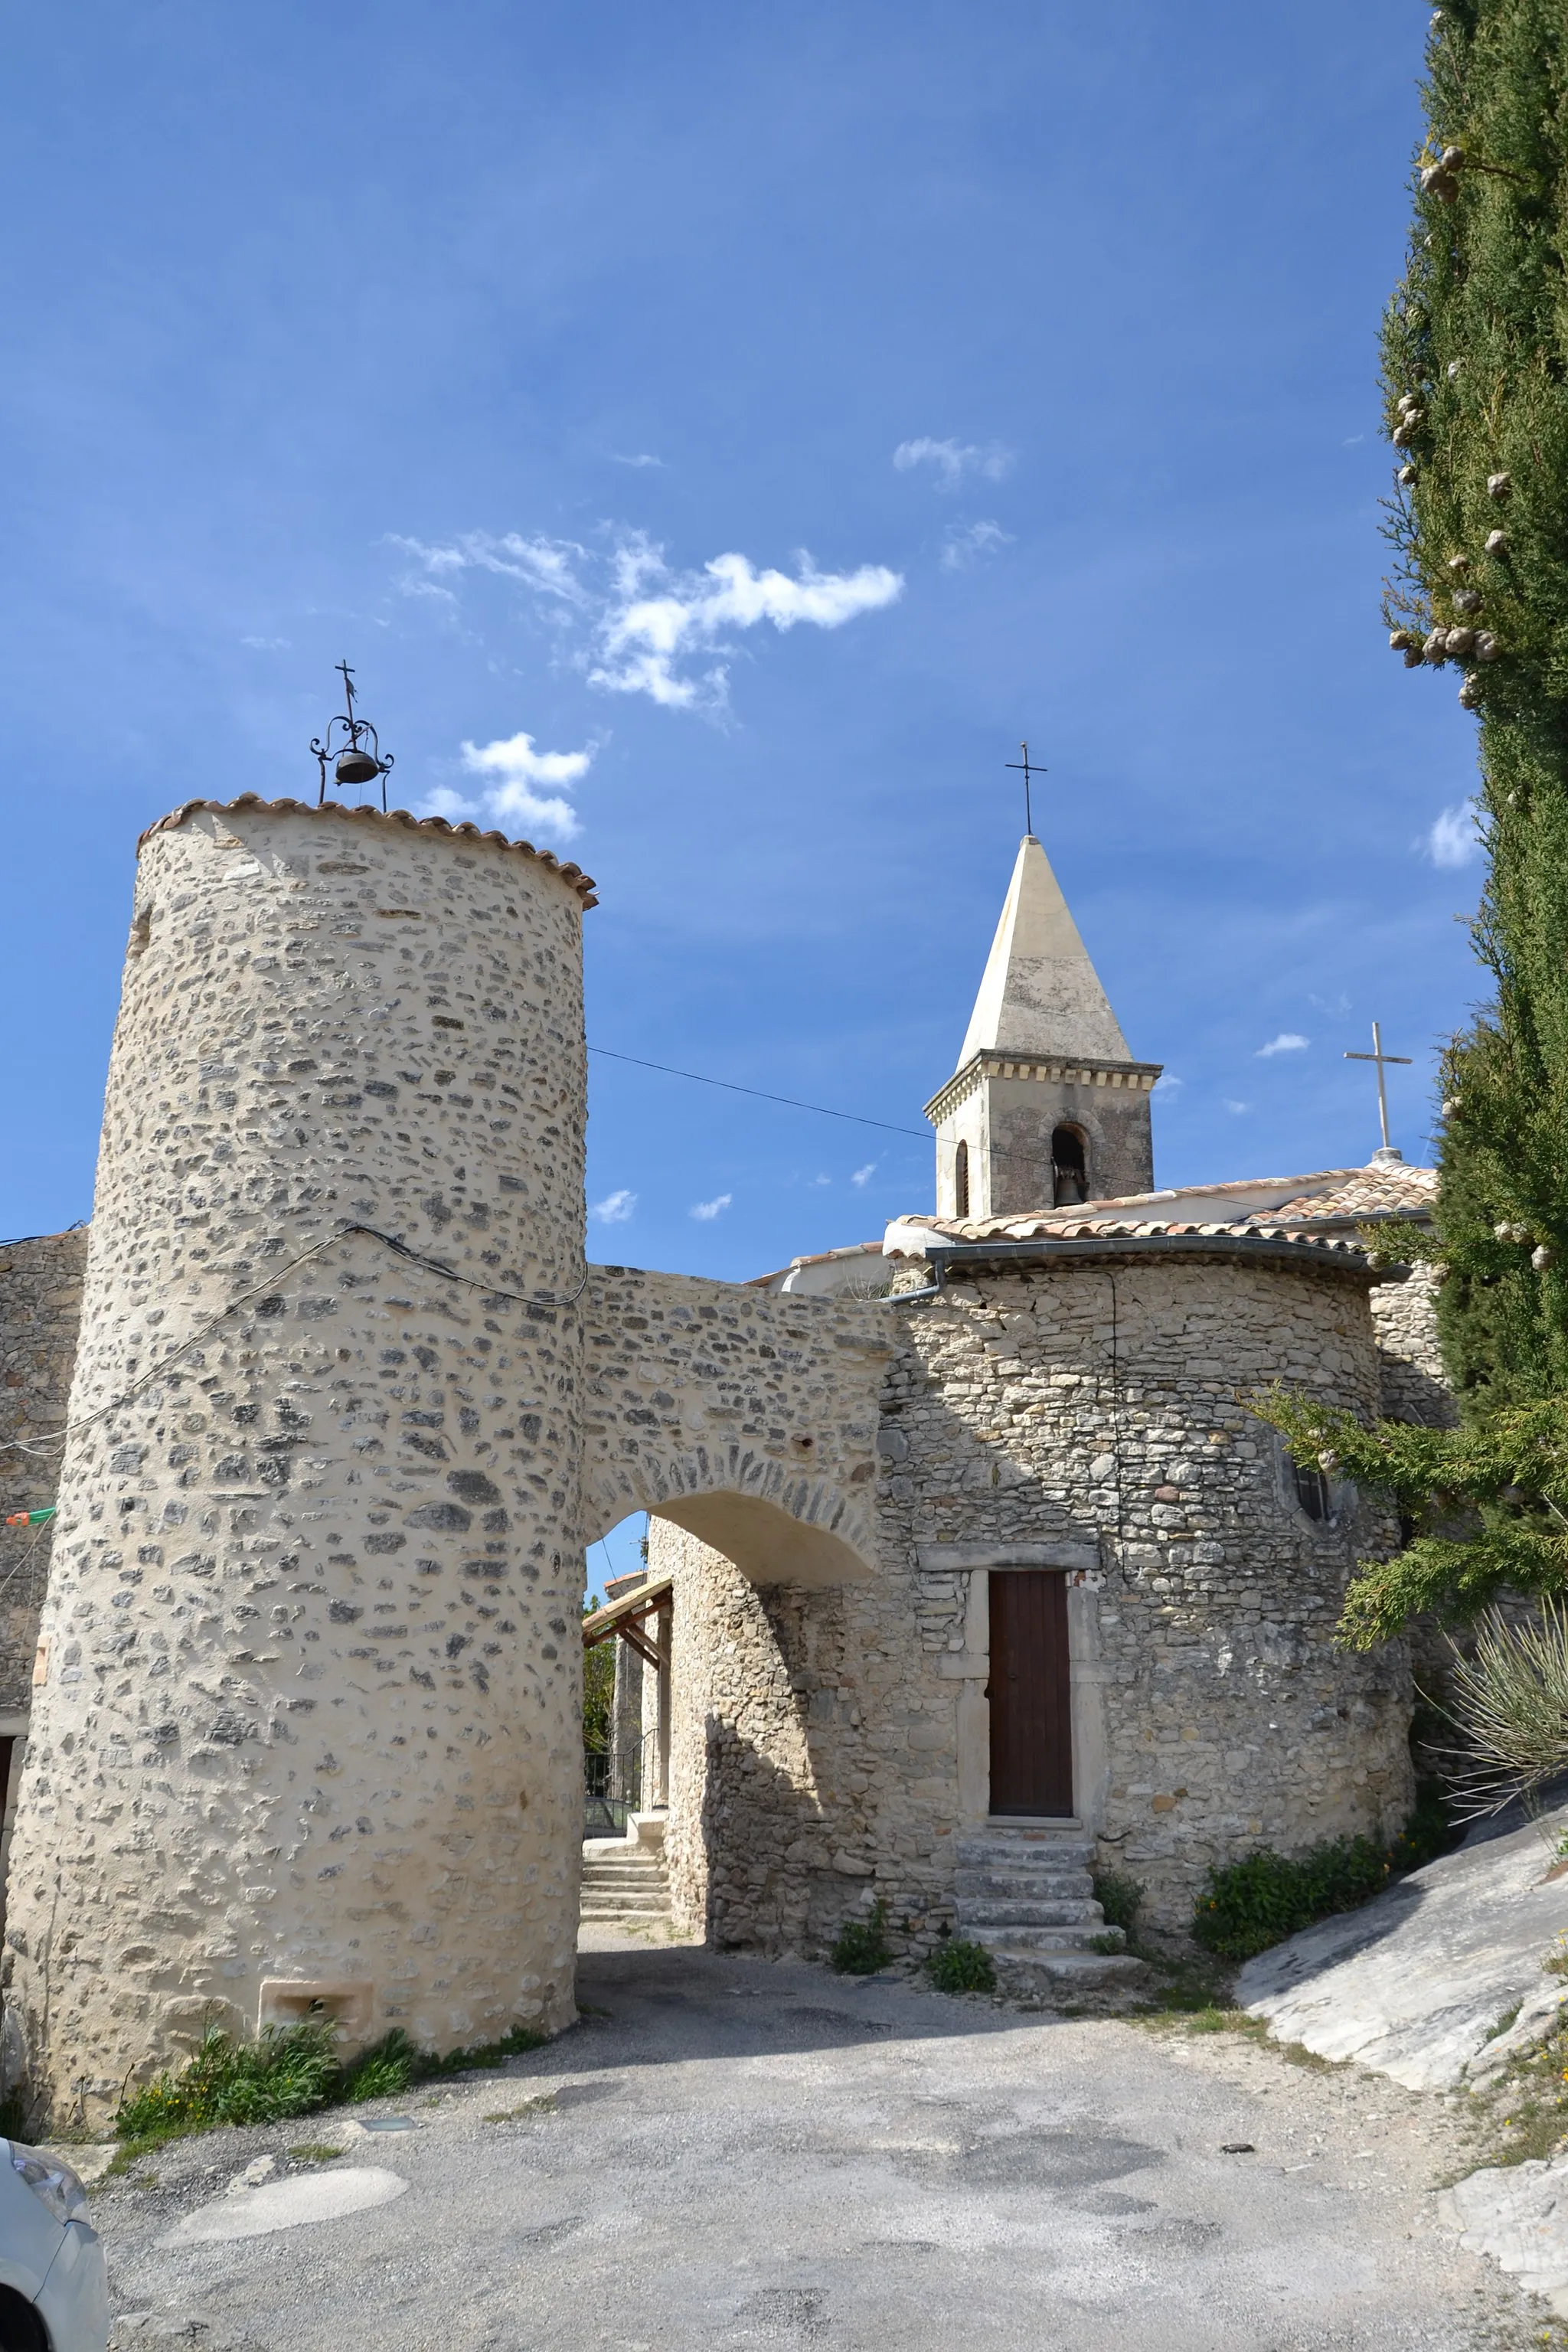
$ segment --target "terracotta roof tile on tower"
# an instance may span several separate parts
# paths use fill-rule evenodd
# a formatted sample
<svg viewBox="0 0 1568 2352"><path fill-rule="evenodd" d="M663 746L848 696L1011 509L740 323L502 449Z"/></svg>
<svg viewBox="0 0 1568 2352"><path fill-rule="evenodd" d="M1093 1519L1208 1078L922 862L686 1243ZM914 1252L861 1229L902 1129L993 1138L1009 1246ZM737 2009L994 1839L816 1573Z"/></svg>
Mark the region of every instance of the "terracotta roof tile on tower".
<svg viewBox="0 0 1568 2352"><path fill-rule="evenodd" d="M1428 1218L1438 1185L1436 1170L1376 1160L1364 1168L1331 1170L1308 1175L1168 1190L1027 1213L972 1220L905 1216L888 1226L883 1250L889 1255L921 1255L922 1238L963 1244L990 1241L1075 1240L1156 1235L1274 1237L1333 1242L1333 1228L1348 1229L1338 1246L1355 1248L1353 1228L1362 1221L1389 1217Z"/></svg>
<svg viewBox="0 0 1568 2352"><path fill-rule="evenodd" d="M336 803L310 803L289 797L268 802L248 792L227 803L201 798L187 802L144 830L137 841L138 851L153 835L179 827L199 811L226 814L250 810L267 814L295 814L398 826L481 840L531 858L559 876L579 898L584 909L598 905L594 880L574 863L563 863L548 851L538 850L527 841L514 841L497 830L485 831L468 821L453 825L439 815L420 819L403 810L384 811L368 805L349 806Z"/></svg>

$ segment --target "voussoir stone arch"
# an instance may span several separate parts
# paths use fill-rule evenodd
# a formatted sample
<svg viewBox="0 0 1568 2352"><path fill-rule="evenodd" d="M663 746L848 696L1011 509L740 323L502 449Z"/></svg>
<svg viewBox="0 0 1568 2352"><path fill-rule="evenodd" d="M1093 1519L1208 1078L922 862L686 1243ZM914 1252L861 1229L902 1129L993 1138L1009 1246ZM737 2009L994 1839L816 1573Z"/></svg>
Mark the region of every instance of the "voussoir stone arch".
<svg viewBox="0 0 1568 2352"><path fill-rule="evenodd" d="M692 1277L616 1267L591 1268L584 1305L584 1367L583 1493L584 1542L591 1542L637 1508L668 1519L723 1553L753 1582L826 1585L863 1580L875 1572L876 1440L882 1370L890 1354L889 1309L880 1303L781 1296Z"/></svg>

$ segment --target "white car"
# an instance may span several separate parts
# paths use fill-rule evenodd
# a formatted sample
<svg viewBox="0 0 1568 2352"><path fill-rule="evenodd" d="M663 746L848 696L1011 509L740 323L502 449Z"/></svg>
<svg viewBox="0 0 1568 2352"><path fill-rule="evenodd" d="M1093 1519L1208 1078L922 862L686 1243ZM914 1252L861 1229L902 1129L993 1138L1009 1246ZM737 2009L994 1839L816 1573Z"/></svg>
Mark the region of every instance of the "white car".
<svg viewBox="0 0 1568 2352"><path fill-rule="evenodd" d="M87 2196L77 2174L52 2154L0 2137L0 2352L105 2352L109 2330L108 2284L102 2242L86 2220Z"/></svg>

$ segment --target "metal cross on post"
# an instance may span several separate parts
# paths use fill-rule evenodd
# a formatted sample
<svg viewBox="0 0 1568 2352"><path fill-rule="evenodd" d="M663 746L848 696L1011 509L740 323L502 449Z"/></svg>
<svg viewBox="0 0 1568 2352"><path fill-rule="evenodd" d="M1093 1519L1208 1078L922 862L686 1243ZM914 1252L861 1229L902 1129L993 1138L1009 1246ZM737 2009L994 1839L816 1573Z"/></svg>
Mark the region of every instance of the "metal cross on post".
<svg viewBox="0 0 1568 2352"><path fill-rule="evenodd" d="M1021 762L1004 763L1010 772L1021 772L1025 776L1026 835L1033 838L1031 791L1031 780L1035 773L1046 774L1047 771L1041 765L1031 766L1028 757L1028 748L1026 740L1020 746L1023 756Z"/></svg>
<svg viewBox="0 0 1568 2352"><path fill-rule="evenodd" d="M1374 1020L1372 1025L1374 1050L1371 1054L1345 1052L1343 1058L1369 1061L1376 1064L1379 1107L1383 1150L1392 1150L1389 1130L1384 1075L1385 1066L1392 1064L1410 1066L1413 1057L1387 1055L1382 1051L1380 1024Z"/></svg>

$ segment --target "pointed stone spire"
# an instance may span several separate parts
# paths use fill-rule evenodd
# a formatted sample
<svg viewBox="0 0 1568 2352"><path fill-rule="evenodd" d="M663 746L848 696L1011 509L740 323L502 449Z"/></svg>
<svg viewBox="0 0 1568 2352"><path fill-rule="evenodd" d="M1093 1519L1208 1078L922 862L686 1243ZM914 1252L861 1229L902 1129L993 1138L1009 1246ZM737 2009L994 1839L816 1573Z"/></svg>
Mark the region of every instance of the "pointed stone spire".
<svg viewBox="0 0 1568 2352"><path fill-rule="evenodd" d="M977 1053L1067 1055L1101 1061L1130 1062L1131 1053L1038 838L1026 835L1021 842L1005 901L957 1065L961 1071Z"/></svg>
<svg viewBox="0 0 1568 2352"><path fill-rule="evenodd" d="M926 1108L937 1130L938 1215L973 1221L1148 1192L1153 1185L1150 1097L1161 1066L1134 1061L1039 840L1028 834L1022 843L954 1076Z"/></svg>

